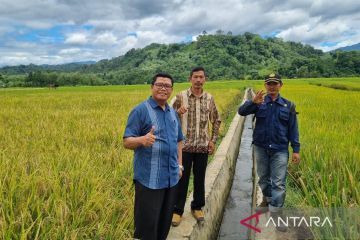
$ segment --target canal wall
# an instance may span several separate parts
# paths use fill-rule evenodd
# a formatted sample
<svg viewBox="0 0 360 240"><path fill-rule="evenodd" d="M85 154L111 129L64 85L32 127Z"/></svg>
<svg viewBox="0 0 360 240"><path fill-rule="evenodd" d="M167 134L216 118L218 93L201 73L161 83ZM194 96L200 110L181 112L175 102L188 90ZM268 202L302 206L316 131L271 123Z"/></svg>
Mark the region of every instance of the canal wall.
<svg viewBox="0 0 360 240"><path fill-rule="evenodd" d="M168 237L168 239L191 239L202 240L217 239L219 230L223 215L225 205L232 185L235 168L239 152L240 144L245 118L237 114L236 114L231 123L226 135L223 139L215 154L214 159L209 164L206 171L205 184L205 207L203 208L205 215L205 221L200 224L197 223L190 211L190 203L192 200L193 193L190 194L186 202L183 216L181 224L176 227L171 227ZM251 91L247 90L244 96L243 102L248 98Z"/></svg>

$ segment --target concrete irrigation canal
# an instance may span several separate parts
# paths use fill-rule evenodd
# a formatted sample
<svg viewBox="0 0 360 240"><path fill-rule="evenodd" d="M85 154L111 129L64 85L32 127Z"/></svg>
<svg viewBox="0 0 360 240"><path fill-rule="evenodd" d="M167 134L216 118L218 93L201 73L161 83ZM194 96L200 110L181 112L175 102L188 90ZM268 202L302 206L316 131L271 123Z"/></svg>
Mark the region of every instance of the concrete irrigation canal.
<svg viewBox="0 0 360 240"><path fill-rule="evenodd" d="M254 167L252 155L252 135L253 131L252 120L252 116L247 116L245 119L242 135L240 149L236 164L234 176L229 196L226 203L223 217L218 237L219 240L228 240L249 239L251 235L250 228L240 224L240 220L248 217L252 215L254 187L254 180L253 167Z"/></svg>
<svg viewBox="0 0 360 240"><path fill-rule="evenodd" d="M190 204L192 197L192 192L186 202L185 210L180 226L171 228L168 239L240 239L240 233L242 239L248 239L248 230L240 226L240 220L250 215L253 202L253 196L255 191L253 191L254 182L252 152L251 144L252 132L252 116L243 117L236 114L226 134L216 152L214 158L207 167L205 183L205 192L206 204L204 208L205 220L202 224L198 224L192 216L190 212ZM250 97L251 91L247 89L244 100Z"/></svg>
<svg viewBox="0 0 360 240"><path fill-rule="evenodd" d="M236 114L226 134L216 152L214 158L209 164L206 171L205 188L205 194L206 204L204 208L205 220L203 223L197 223L191 214L190 209L190 203L192 199L192 192L189 196L186 202L183 216L181 224L177 227L172 227L167 239L219 240L258 239L296 239L289 233L276 233L275 228L267 228L260 233L256 232L252 226L256 226L255 220L259 220L251 217L255 212L253 212L257 202L261 197L256 183L257 179L253 157L252 144L253 120L253 115L243 117ZM245 94L243 101L252 97L253 92L249 88ZM264 225L263 219L260 219L260 223Z"/></svg>

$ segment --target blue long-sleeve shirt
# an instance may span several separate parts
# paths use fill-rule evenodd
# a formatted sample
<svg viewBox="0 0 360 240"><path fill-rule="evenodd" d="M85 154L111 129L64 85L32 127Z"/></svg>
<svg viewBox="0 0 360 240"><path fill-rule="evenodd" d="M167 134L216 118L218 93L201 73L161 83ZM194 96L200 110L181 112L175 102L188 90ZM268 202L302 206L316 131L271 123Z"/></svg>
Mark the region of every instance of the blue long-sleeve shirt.
<svg viewBox="0 0 360 240"><path fill-rule="evenodd" d="M253 144L264 148L268 148L283 151L287 150L290 141L294 153L298 153L300 151L300 147L298 127L297 118L295 109L291 109L291 102L279 95L274 102L268 94L265 98L263 103L258 105L249 100L239 107L238 113L243 116L251 114L255 114L256 120L255 128L253 134Z"/></svg>
<svg viewBox="0 0 360 240"><path fill-rule="evenodd" d="M141 146L134 150L134 180L138 181L144 186L151 189L161 189L173 187L178 183L179 179L178 150L178 142L182 141L184 137L181 130L181 126L175 110L166 105L164 111L151 96L149 99L136 106L130 113L123 138L145 136L150 131L152 127L155 127L154 134L156 137L155 143L151 146L147 147Z"/></svg>

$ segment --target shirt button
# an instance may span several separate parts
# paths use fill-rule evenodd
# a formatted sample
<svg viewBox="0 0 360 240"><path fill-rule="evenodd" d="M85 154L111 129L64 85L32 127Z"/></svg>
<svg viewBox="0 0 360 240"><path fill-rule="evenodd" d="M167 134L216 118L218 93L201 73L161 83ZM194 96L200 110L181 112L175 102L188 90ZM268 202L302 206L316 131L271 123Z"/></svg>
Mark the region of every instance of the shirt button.
<svg viewBox="0 0 360 240"><path fill-rule="evenodd" d="M271 144L268 146L271 147Z"/></svg>

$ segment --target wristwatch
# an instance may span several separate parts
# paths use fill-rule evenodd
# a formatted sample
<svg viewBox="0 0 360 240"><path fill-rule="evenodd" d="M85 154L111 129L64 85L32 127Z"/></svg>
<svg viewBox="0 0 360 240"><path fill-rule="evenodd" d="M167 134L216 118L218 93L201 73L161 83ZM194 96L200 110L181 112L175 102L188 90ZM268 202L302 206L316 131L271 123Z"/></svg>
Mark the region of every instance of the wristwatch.
<svg viewBox="0 0 360 240"><path fill-rule="evenodd" d="M178 165L180 170L183 171L184 171L184 169L183 165L179 165L181 164Z"/></svg>

